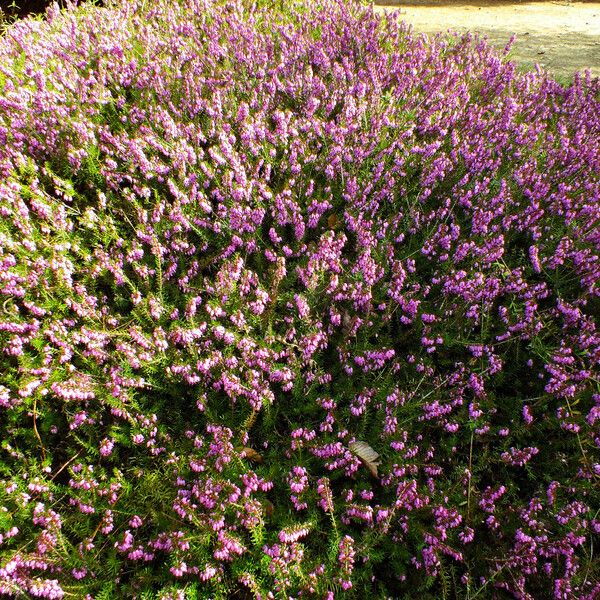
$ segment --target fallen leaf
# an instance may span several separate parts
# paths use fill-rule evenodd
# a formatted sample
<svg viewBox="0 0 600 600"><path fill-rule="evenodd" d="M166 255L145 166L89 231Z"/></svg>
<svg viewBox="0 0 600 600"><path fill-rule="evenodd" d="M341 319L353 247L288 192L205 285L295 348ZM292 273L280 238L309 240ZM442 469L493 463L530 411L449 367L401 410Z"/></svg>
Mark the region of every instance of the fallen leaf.
<svg viewBox="0 0 600 600"><path fill-rule="evenodd" d="M370 445L363 441L357 441L349 444L349 449L360 459L364 466L368 468L371 473L374 477L378 477L378 467L380 463L379 458L379 454L373 450L373 449Z"/></svg>
<svg viewBox="0 0 600 600"><path fill-rule="evenodd" d="M259 463L259 464L263 463L263 459L262 455L255 450L251 448L247 447L243 447L240 451L240 456L245 457L252 462Z"/></svg>
<svg viewBox="0 0 600 600"><path fill-rule="evenodd" d="M334 213L334 214L329 215L328 220L327 218L328 227L331 229L335 229L340 223L338 216Z"/></svg>
<svg viewBox="0 0 600 600"><path fill-rule="evenodd" d="M275 508L273 504L273 503L266 499L263 501L263 505L265 512L266 517L269 518L273 515Z"/></svg>

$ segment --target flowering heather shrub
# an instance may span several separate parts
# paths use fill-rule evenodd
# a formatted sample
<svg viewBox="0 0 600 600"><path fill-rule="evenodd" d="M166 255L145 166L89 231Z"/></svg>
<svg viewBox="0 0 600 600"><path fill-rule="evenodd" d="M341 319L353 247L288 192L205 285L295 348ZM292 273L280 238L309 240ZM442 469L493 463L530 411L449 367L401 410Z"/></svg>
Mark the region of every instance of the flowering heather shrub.
<svg viewBox="0 0 600 600"><path fill-rule="evenodd" d="M600 596L600 336L596 323L600 307L600 83L579 77L566 89L541 72L519 75L480 39L417 39L392 17L337 0L317 0L282 11L218 0L135 0L104 8L51 9L45 22L27 20L13 24L0 42L0 434L0 594L10 597L57 598L546 598L591 600Z"/></svg>

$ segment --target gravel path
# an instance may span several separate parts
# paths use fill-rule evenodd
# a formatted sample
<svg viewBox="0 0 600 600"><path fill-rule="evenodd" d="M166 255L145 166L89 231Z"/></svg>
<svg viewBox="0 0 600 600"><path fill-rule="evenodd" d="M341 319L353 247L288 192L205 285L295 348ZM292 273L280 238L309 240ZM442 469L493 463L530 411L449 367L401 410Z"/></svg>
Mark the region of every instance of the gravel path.
<svg viewBox="0 0 600 600"><path fill-rule="evenodd" d="M600 77L600 2L573 3L567 2L545 2L510 4L484 3L473 4L448 2L426 4L419 0L410 0L410 4L394 6L376 6L376 10L400 10L402 19L411 24L416 32L431 34L448 30L463 32L468 30L485 35L494 46L502 50L513 33L517 35L510 56L523 69L531 69L537 63L562 80L570 80L575 72L590 69L595 77Z"/></svg>

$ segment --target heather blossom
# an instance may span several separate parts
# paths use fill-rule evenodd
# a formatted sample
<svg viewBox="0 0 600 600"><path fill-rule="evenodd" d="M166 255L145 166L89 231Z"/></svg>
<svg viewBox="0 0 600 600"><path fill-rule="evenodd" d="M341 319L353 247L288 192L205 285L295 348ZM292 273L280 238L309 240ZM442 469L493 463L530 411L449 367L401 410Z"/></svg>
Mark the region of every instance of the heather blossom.
<svg viewBox="0 0 600 600"><path fill-rule="evenodd" d="M42 19L12 23L0 43L0 596L29 597L268 598L437 597L596 598L600 593L597 551L600 462L600 337L598 326L600 267L600 83L587 73L562 86L540 68L523 74L476 36L415 37L394 13L380 14L351 0L306 0L284 7L244 0L108 0L103 7L53 5ZM377 458L377 469L351 451L359 444Z"/></svg>

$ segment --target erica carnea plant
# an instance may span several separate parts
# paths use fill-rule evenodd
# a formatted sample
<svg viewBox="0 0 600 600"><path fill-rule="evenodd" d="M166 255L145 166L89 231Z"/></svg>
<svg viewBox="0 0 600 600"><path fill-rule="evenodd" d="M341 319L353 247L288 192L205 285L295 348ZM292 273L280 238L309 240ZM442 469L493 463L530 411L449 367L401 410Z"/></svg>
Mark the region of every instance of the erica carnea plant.
<svg viewBox="0 0 600 600"><path fill-rule="evenodd" d="M223 0L126 0L105 7L52 8L43 20L24 20L9 27L0 43L0 593L17 598L263 598L595 599L600 593L600 332L600 83L586 76L563 88L541 71L521 75L479 38L415 38L393 15L384 16L348 1L316 0L275 8Z"/></svg>

